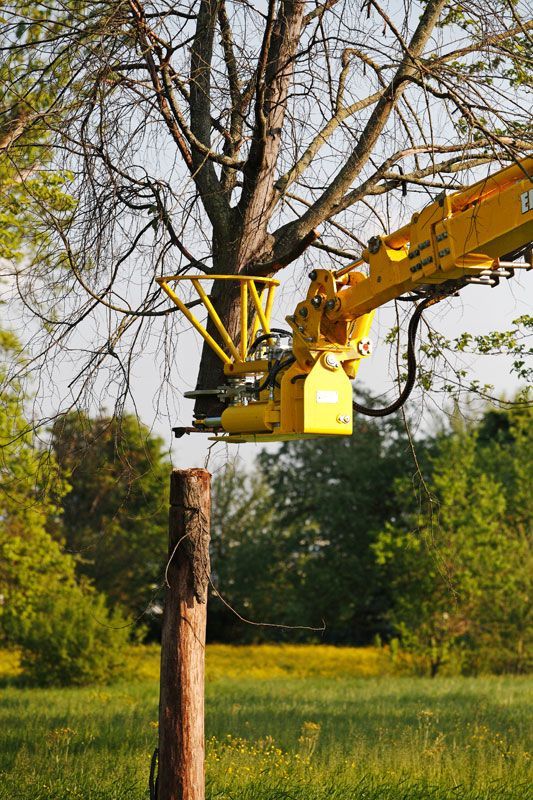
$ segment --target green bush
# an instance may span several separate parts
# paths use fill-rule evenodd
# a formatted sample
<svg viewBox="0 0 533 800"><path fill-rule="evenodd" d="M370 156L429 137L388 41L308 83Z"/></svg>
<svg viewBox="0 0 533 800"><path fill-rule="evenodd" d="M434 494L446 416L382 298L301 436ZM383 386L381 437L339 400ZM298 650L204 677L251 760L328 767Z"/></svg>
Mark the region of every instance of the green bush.
<svg viewBox="0 0 533 800"><path fill-rule="evenodd" d="M44 595L40 599L34 615L22 626L17 639L22 652L21 663L27 682L39 685L81 685L93 683L107 683L120 675L124 666L124 649L130 630L124 617L117 611L110 613L103 597L88 586L69 586Z"/></svg>

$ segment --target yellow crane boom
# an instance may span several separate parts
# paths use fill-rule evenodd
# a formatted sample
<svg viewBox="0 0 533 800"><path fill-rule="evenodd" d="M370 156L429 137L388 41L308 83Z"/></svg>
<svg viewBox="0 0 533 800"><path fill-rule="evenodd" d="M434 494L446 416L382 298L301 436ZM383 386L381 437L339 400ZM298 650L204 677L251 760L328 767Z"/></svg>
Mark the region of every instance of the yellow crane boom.
<svg viewBox="0 0 533 800"><path fill-rule="evenodd" d="M270 441L352 433L353 411L380 417L399 408L411 391L416 372L415 335L422 312L428 306L472 283L491 286L513 276L515 268L531 268L531 243L533 239L533 158L527 158L499 171L464 190L437 198L395 233L370 239L361 259L335 272L324 269L312 270L307 296L287 319L291 330L270 329L270 314L277 280L240 276L175 276L157 279L163 289L178 306L223 361L227 384L186 394L193 398L202 393L216 394L226 406L219 417L196 418L191 429L176 429L176 436L192 430L208 432L229 442ZM367 409L354 402L352 383L361 361L372 353L368 336L376 307L400 297L411 300L415 306L408 333L408 380L398 400L384 410ZM242 318L240 342L233 343L202 286L201 280L239 280ZM217 343L169 284L179 280L191 281L221 337ZM248 336L248 319L254 317L255 321ZM366 264L368 275L359 269Z"/></svg>

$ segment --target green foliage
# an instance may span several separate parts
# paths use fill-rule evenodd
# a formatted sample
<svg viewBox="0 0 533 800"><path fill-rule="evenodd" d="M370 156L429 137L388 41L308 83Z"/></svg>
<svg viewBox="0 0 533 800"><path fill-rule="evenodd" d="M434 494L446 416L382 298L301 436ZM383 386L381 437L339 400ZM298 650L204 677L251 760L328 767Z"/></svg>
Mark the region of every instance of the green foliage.
<svg viewBox="0 0 533 800"><path fill-rule="evenodd" d="M0 197L0 258L20 260L32 252L38 251L40 263L44 263L52 257L52 253L47 250L48 238L48 227L44 218L52 212L56 216L74 208L74 201L64 190L68 175L51 174L37 168L33 177L24 177L16 168L10 176L11 169L3 170L0 158L0 175L2 190Z"/></svg>
<svg viewBox="0 0 533 800"><path fill-rule="evenodd" d="M457 396L467 390L473 395L480 394L486 398L495 387L491 385L480 386L475 380L466 385L464 380L468 374L467 370L449 365L453 375L443 374L442 361L442 354L447 351L486 356L505 356L511 360L510 371L520 380L527 384L533 377L531 340L533 333L533 317L525 314L512 321L513 328L507 331L490 331L486 334L474 335L466 331L453 339L448 338L433 329L428 332L427 340L420 345L420 350L427 358L427 363L419 366L419 381L426 389L430 389L438 380L442 380L442 388L449 396ZM388 334L391 340L395 340L395 328Z"/></svg>
<svg viewBox="0 0 533 800"><path fill-rule="evenodd" d="M41 595L35 606L35 613L30 620L21 625L16 641L22 652L21 662L26 680L42 686L51 685L80 685L92 683L108 683L120 674L124 665L124 648L129 635L129 627L120 612L108 613L104 596L96 594L90 586L82 585L68 586Z"/></svg>
<svg viewBox="0 0 533 800"><path fill-rule="evenodd" d="M382 567L392 589L393 601L390 616L405 645L424 656L433 675L445 665L469 671L523 671L527 669L527 641L529 622L528 590L531 560L528 538L533 517L530 493L531 457L531 411L527 406L503 414L488 413L477 428L462 428L441 439L432 464L431 495L416 514L405 513L404 497L407 487L400 480L396 485L398 504L402 511L396 523L386 525L374 546L377 560Z"/></svg>
<svg viewBox="0 0 533 800"><path fill-rule="evenodd" d="M52 538L46 530L46 525L57 526L58 506L66 487L58 473L56 461L48 453L37 449L29 426L24 414L24 391L15 376L17 365L21 363L20 347L16 339L10 332L2 331L0 335L0 348L4 367L0 368L0 383L2 387L2 402L0 406L0 592L2 599L0 606L0 637L8 641L15 641L21 624L34 619L39 598L60 587L74 587L74 560L63 553L59 543Z"/></svg>
<svg viewBox="0 0 533 800"><path fill-rule="evenodd" d="M163 562L166 552L168 508L167 491L170 467L162 448L162 440L156 437L132 415L125 415L120 421L101 415L93 419L83 414L72 413L58 420L52 430L52 447L58 463L71 488L62 500L63 511L59 533L69 551L78 554L77 572L91 580L99 591L103 591L112 604L119 604L138 614L147 607L161 578Z"/></svg>
<svg viewBox="0 0 533 800"><path fill-rule="evenodd" d="M0 472L2 479L0 497L0 642L22 648L25 677L37 683L81 683L108 679L116 673L120 658L120 648L129 632L123 627L118 633L109 627L118 621L124 626L124 620L118 612L110 618L102 597L96 594L89 583L77 584L74 557L63 552L59 535L60 504L68 488L59 473L56 461L49 452L37 448L29 425L24 415L24 389L13 377L21 360L19 344L13 335L5 331L0 334L3 361L8 367L0 369L0 382L4 385L0 410ZM57 533L55 539L49 531Z"/></svg>
<svg viewBox="0 0 533 800"><path fill-rule="evenodd" d="M225 598L245 617L260 622L291 624L302 623L301 613L300 578L302 567L300 554L294 550L294 531L288 526L280 525L276 515L273 492L265 474L259 470L250 476L230 464L223 473L216 478L214 489L214 522L212 530L212 560L217 584ZM235 639L253 641L275 634L274 629L249 627L240 622L227 610L214 601L211 608L218 615L208 623L210 636L222 641ZM299 637L294 631L290 638ZM302 624L309 624L306 618Z"/></svg>
<svg viewBox="0 0 533 800"><path fill-rule="evenodd" d="M514 360L511 369L519 379L527 382L533 380L533 369L526 360L533 355L533 348L527 344L533 333L533 315L523 315L513 321L514 329L507 331L492 331L487 334L475 336L466 332L452 341L444 344L451 347L459 352L466 352L487 355L498 355L503 354L512 356Z"/></svg>
<svg viewBox="0 0 533 800"><path fill-rule="evenodd" d="M380 530L397 512L393 488L394 480L412 468L405 435L400 424L393 421L382 423L362 420L358 423L353 438L296 441L283 444L275 454L261 454L259 472L248 483L242 474L231 467L215 480L213 536L213 559L214 571L222 593L243 615L253 620L316 627L326 624L325 639L334 642L369 643L377 632L387 636L389 629L385 616L390 605L389 588L376 570L371 546ZM268 637L318 637L319 633L246 627L227 616L232 634L252 639Z"/></svg>
<svg viewBox="0 0 533 800"><path fill-rule="evenodd" d="M61 59L46 74L46 80L36 81L35 74L47 63L43 51L29 53L23 45L32 40L31 25L13 32L1 42L5 45L18 39L18 45L10 50L0 65L0 258L19 260L36 253L44 266L53 255L49 247L50 217L54 217L55 224L59 226L67 222L76 203L65 190L65 185L73 178L69 172L52 172L47 169L51 156L45 119L47 109L54 103L66 79L66 72L60 67ZM28 9L27 4L19 3L21 12ZM34 7L31 14L43 17Z"/></svg>
<svg viewBox="0 0 533 800"><path fill-rule="evenodd" d="M224 597L241 615L254 621L317 627L326 622L325 641L367 643L377 635L386 642L399 635L402 648L417 653L417 661L426 672L527 671L528 661L530 542L533 507L530 478L533 473L532 412L524 395L510 411L487 411L478 422L466 424L459 418L434 440L415 441L419 471L415 467L405 433L398 422L359 421L352 440L310 440L283 444L276 454L261 454L259 469L250 478L232 464L215 478L212 541L214 578ZM318 636L317 632L246 626L215 600L211 604L209 628L210 639L248 641L286 637L292 641Z"/></svg>
<svg viewBox="0 0 533 800"><path fill-rule="evenodd" d="M518 6L516 2L510 3L500 0L496 0L491 6L491 13L494 18L505 22L509 29L518 28L514 36L507 41L503 40L497 47L488 48L484 57L480 59L478 51L469 57L465 54L461 60L455 60L449 65L453 67L455 80L458 81L462 73L466 76L483 76L489 86L498 81L515 88L522 86L529 87L531 83L531 72L530 68L532 48L530 39L526 34L520 35L518 20ZM449 4L437 27L447 27L458 28L469 35L474 43L486 40L489 21L488 16L473 5L465 3ZM460 34L455 29L454 33L457 38Z"/></svg>
<svg viewBox="0 0 533 800"><path fill-rule="evenodd" d="M0 330L2 404L0 408L0 605L0 641L22 648L26 678L39 683L79 683L109 679L117 669L121 646L127 635L120 612L110 618L102 597L96 594L89 582L77 584L74 558L64 553L59 528L62 498L68 489L51 452L36 446L31 425L25 417L25 388L17 377L24 364L20 345L12 333ZM56 226L68 221L75 202L64 191L64 183L73 176L46 171L46 164L50 158L43 112L55 99L66 75L54 67L48 72L46 81L35 81L34 73L44 65L34 53L31 62L23 47L15 47L0 66L0 259L22 260L34 255L44 267L51 258L48 216L53 214ZM17 27L13 34L16 40L32 41L32 25ZM121 621L124 630L112 633L110 624L115 618ZM34 19L44 14L32 7ZM29 9L28 4L20 3L21 10Z"/></svg>

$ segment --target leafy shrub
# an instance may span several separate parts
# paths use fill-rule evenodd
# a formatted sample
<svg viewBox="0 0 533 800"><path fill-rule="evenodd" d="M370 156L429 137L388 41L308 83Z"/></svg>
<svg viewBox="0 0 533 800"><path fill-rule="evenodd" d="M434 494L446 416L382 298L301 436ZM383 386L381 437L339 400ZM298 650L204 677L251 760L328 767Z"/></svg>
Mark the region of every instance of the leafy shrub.
<svg viewBox="0 0 533 800"><path fill-rule="evenodd" d="M18 644L21 649L21 663L25 677L29 682L40 685L78 685L109 682L121 673L124 665L124 647L128 639L129 629L123 616L117 610L110 614L103 597L88 586L69 586L44 595L40 599L34 615L21 628L18 638Z"/></svg>

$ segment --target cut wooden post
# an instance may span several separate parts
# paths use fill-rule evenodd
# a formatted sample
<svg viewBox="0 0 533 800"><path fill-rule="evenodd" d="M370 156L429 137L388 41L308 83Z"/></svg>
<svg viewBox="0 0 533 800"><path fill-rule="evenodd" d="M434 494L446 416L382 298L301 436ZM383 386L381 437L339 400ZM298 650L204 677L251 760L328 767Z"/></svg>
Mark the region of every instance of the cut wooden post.
<svg viewBox="0 0 533 800"><path fill-rule="evenodd" d="M209 574L210 504L210 474L204 469L173 470L170 483L169 542L169 562L166 573L167 582L162 631L159 721L159 764L157 788L157 800L205 800L204 749L204 691L205 639Z"/></svg>

